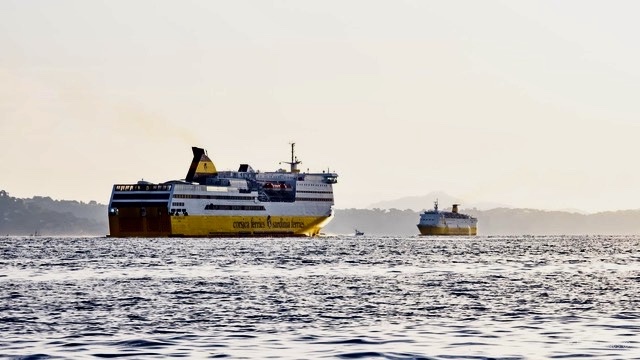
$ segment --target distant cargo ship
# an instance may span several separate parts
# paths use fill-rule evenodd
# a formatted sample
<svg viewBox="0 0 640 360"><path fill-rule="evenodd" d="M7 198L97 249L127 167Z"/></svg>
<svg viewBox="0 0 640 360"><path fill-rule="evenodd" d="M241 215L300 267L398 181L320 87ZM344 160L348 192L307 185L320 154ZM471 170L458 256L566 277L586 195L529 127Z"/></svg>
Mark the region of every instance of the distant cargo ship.
<svg viewBox="0 0 640 360"><path fill-rule="evenodd" d="M426 211L420 215L420 220L417 226L421 235L477 235L477 219L469 215L459 213L458 208L459 204L453 204L452 211L439 211L437 199L434 204L434 209Z"/></svg>
<svg viewBox="0 0 640 360"><path fill-rule="evenodd" d="M156 184L142 181L135 184L117 184L113 186L108 210L110 237L226 237L237 236L246 237L269 236L316 236L332 218L334 213L333 184L337 183L338 174L330 172L314 173L299 172L297 166L301 163L294 154L295 144L291 143L290 171L282 169L274 172L255 171L247 164L240 164L238 171L218 171L204 149L192 147L193 159L185 180L174 180Z"/></svg>

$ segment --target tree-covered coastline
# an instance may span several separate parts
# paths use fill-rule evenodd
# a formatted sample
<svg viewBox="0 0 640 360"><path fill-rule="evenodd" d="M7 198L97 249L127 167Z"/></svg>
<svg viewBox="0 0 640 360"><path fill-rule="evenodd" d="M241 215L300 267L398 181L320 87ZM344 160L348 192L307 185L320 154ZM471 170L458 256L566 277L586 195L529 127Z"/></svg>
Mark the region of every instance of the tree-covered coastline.
<svg viewBox="0 0 640 360"><path fill-rule="evenodd" d="M76 235L104 235L108 234L107 211L107 206L93 201L88 203L66 200L54 200L49 197L36 196L24 199L13 197L5 190L0 190L0 235L43 235L47 236Z"/></svg>

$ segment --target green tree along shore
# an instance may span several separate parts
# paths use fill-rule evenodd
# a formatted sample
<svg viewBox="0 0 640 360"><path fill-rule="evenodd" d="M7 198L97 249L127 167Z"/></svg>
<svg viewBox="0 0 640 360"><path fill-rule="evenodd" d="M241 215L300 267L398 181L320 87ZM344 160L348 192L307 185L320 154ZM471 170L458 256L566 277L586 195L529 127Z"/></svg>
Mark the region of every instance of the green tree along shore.
<svg viewBox="0 0 640 360"><path fill-rule="evenodd" d="M498 208L484 211L472 209L463 212L478 218L478 235L567 235L582 234L625 235L640 234L640 210L626 210L588 214L582 214L559 211L548 211L529 209ZM49 197L36 196L24 199L12 197L5 190L0 190L0 235L32 235L37 233L44 236L71 235L103 236L108 234L107 206L93 201L87 203L65 200L54 200ZM326 234L353 234L356 228L370 235L405 236L418 235L417 225L420 213L412 210L384 209L336 209L334 219L322 230Z"/></svg>

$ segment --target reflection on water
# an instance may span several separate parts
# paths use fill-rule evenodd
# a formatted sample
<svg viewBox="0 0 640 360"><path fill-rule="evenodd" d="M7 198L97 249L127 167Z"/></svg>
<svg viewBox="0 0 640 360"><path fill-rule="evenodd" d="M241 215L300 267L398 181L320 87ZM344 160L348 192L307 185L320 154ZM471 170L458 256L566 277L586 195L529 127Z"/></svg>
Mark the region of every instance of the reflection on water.
<svg viewBox="0 0 640 360"><path fill-rule="evenodd" d="M394 238L390 237L330 237L307 239L117 239L95 238L0 238L0 356L86 358L128 356L136 358L170 357L211 358L373 358L406 359L498 358L511 359L564 358L640 358L640 253L640 237L559 236L555 237Z"/></svg>

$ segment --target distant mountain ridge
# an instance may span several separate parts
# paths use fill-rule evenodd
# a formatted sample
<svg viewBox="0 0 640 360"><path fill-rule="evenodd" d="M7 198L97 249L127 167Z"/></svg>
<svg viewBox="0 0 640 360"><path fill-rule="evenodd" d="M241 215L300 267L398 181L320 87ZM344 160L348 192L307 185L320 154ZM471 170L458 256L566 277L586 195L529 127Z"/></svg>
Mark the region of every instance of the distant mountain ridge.
<svg viewBox="0 0 640 360"><path fill-rule="evenodd" d="M404 210L408 209L416 211L420 211L433 208L434 202L438 200L440 209L450 209L453 204L461 204L461 208L468 209L488 210L498 208L511 208L514 206L498 203L485 202L471 203L467 203L462 199L450 195L441 191L435 191L421 196L411 196L390 200L380 201L367 206L368 209L395 209Z"/></svg>
<svg viewBox="0 0 640 360"><path fill-rule="evenodd" d="M521 235L640 235L640 210L629 210L611 211L592 214L583 214L572 212L550 211L530 209L522 209L497 208L483 211L472 209L463 212L478 218L478 235L506 236ZM336 209L335 217L322 231L327 234L352 234L355 227L367 235L418 236L419 232L417 228L420 213L412 210L384 209Z"/></svg>

